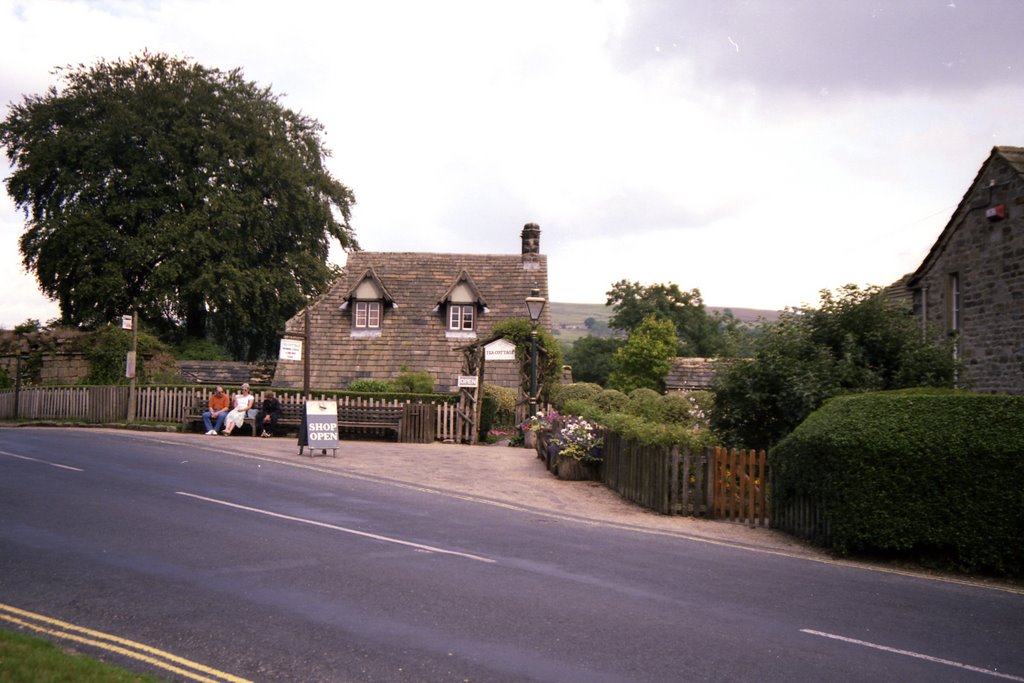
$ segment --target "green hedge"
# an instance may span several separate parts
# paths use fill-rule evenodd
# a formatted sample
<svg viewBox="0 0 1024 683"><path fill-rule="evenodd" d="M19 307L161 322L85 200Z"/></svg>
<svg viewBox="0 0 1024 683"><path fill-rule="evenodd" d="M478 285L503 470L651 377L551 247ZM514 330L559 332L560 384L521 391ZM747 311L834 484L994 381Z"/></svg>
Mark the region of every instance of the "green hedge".
<svg viewBox="0 0 1024 683"><path fill-rule="evenodd" d="M1012 575L1024 575L1024 397L988 395L936 390L909 390L834 397L813 413L770 452L776 506L784 506L795 493L809 494L821 500L830 529L830 545L841 554L864 552L904 558L946 568Z"/></svg>

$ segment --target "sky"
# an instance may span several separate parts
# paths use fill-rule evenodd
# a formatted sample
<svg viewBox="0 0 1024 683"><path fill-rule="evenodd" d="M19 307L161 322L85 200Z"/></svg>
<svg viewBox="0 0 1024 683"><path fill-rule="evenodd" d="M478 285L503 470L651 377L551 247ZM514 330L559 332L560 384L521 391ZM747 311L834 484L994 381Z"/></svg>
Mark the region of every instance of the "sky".
<svg viewBox="0 0 1024 683"><path fill-rule="evenodd" d="M818 302L818 291L848 284L888 285L920 265L994 145L1024 146L1024 0L636 0L465 0L268 1L264 0L0 0L0 104L7 105L61 84L53 68L129 58L146 50L192 59L209 68L241 70L246 78L279 94L282 105L322 122L330 172L354 191L353 228L363 250L462 253L518 253L524 223L541 225L541 251L548 256L551 301L602 304L614 282L675 283L685 290L699 288L708 307L780 309ZM9 274L0 305L0 328L60 314L21 265L17 242L25 227L23 215L4 191L0 197L0 270ZM338 247L331 259L342 265L346 254Z"/></svg>

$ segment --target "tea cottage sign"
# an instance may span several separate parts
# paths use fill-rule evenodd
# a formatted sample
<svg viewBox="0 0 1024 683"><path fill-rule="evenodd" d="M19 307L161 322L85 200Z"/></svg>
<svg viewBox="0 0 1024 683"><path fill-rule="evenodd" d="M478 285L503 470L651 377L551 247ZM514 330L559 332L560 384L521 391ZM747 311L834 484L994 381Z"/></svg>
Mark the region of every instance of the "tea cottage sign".
<svg viewBox="0 0 1024 683"><path fill-rule="evenodd" d="M514 344L506 339L501 338L485 346L485 361L514 361L516 348Z"/></svg>

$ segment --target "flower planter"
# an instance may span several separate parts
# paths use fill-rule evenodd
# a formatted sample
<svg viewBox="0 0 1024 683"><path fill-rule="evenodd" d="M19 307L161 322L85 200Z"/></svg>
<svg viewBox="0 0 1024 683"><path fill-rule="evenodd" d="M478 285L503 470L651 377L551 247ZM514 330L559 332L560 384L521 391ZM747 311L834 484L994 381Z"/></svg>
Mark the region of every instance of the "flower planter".
<svg viewBox="0 0 1024 683"><path fill-rule="evenodd" d="M600 480L600 462L592 461L582 461L563 455L556 456L556 465L555 470L558 478L564 480L570 480L577 481L584 480L593 481Z"/></svg>

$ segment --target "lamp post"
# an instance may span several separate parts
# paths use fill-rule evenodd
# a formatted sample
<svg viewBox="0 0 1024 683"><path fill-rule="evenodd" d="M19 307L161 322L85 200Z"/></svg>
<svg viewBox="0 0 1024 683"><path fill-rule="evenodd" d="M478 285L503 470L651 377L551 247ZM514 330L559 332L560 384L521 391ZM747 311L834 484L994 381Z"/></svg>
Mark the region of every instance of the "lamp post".
<svg viewBox="0 0 1024 683"><path fill-rule="evenodd" d="M534 288L525 300L531 323L531 333L530 394L529 398L530 408L530 417L534 417L537 412L537 334L538 323L547 300L540 296L539 289Z"/></svg>

